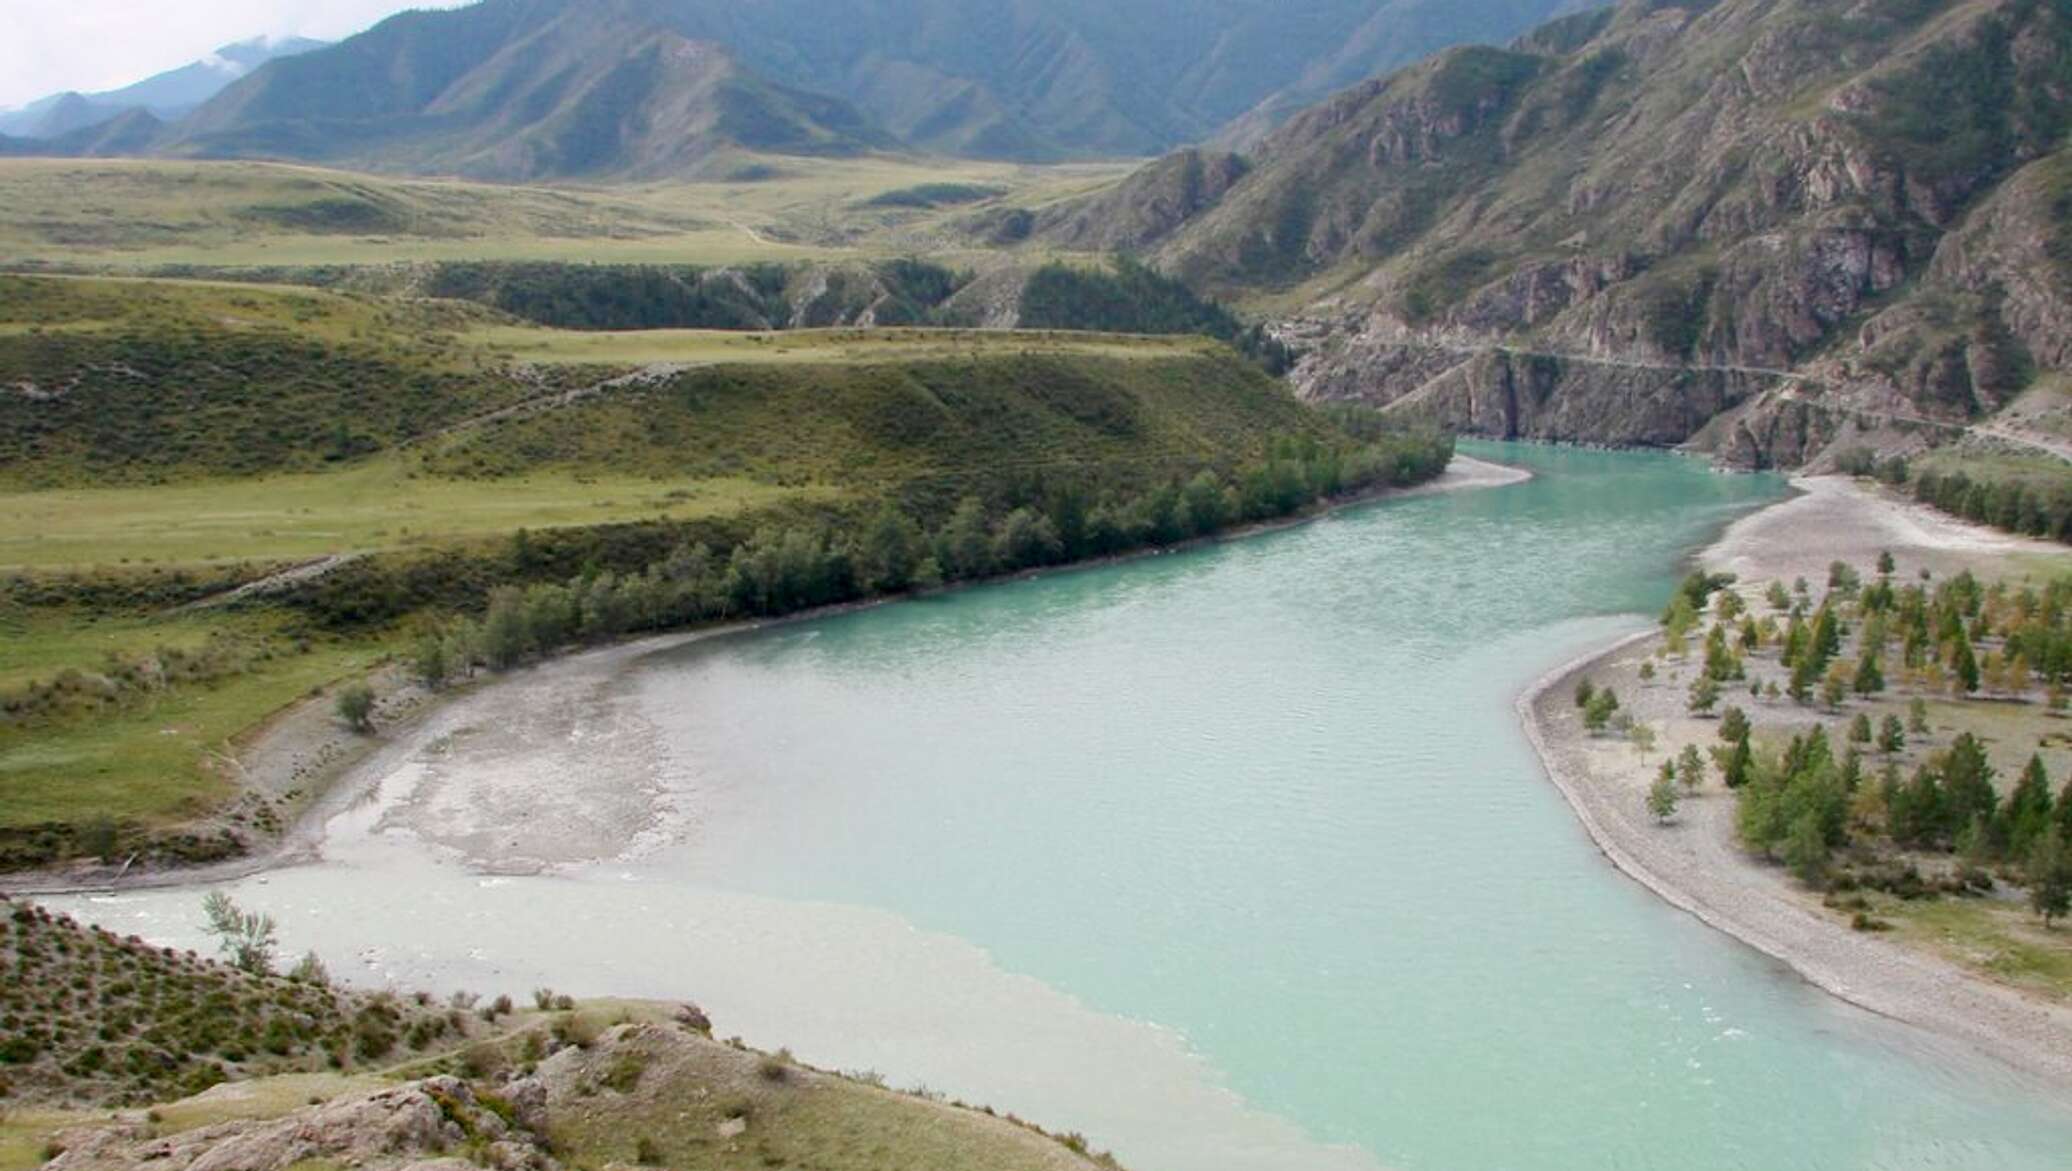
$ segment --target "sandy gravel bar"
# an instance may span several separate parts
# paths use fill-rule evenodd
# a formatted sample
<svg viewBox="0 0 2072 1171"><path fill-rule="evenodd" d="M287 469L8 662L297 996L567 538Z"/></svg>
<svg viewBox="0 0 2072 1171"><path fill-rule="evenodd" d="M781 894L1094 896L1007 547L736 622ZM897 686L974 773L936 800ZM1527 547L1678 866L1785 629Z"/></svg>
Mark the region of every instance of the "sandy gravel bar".
<svg viewBox="0 0 2072 1171"><path fill-rule="evenodd" d="M1734 799L1711 777L1702 793L1684 801L1671 825L1657 825L1644 809L1644 796L1662 760L1713 726L1684 718L1684 687L1642 683L1638 670L1658 635L1651 629L1560 668L1534 683L1516 702L1526 733L1551 778L1609 861L1665 900L1795 969L1804 979L1846 1001L1982 1052L2072 1097L2072 1008L1995 983L1932 954L1850 928L1821 909L1818 896L1798 886L1782 870L1751 859L1734 839ZM1796 482L1802 495L1738 522L1701 560L1708 566L1733 571L1748 583L1805 576L1819 585L1836 558L1866 567L1886 548L1907 564L1926 564L1942 572L2012 553L2064 554L2062 547L2011 537L1932 513L1878 490L1846 480L1823 478ZM1584 675L1615 688L1634 717L1666 730L1658 749L1644 760L1623 740L1588 735L1573 701L1574 686Z"/></svg>

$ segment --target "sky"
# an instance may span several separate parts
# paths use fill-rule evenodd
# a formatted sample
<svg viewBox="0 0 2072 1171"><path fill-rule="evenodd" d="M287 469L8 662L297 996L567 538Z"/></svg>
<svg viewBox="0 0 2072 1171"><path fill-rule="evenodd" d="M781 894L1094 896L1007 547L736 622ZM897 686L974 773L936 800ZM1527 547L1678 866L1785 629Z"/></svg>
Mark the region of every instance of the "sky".
<svg viewBox="0 0 2072 1171"><path fill-rule="evenodd" d="M411 8L452 6L457 0L77 0L0 0L0 108L12 107L63 90L93 91L116 88L203 57L219 46L261 35L298 35L334 40L358 31L395 12Z"/></svg>

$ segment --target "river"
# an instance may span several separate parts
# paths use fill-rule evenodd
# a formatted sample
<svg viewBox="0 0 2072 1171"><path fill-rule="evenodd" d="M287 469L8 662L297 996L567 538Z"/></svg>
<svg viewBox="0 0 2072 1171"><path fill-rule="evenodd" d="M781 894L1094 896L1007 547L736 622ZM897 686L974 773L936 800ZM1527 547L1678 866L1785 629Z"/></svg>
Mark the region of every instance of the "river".
<svg viewBox="0 0 2072 1171"><path fill-rule="evenodd" d="M570 683L543 676L469 697L350 778L361 799L330 822L323 861L236 884L231 893L280 917L290 949L315 948L349 979L429 987L697 998L727 1032L828 1067L863 1068L1083 1133L1139 1171L1376 1166L1454 1171L2064 1169L2072 1149L2072 1111L1999 1067L1834 1001L1767 959L1660 903L1603 861L1539 771L1510 706L1529 681L1660 609L1686 557L1734 517L1784 494L1779 478L1722 476L1681 457L1474 444L1465 449L1532 469L1531 483L1378 503L1253 539L690 643ZM196 890L53 901L63 910L165 942L200 947ZM495 873L543 837L588 840L603 826L629 853L540 875Z"/></svg>

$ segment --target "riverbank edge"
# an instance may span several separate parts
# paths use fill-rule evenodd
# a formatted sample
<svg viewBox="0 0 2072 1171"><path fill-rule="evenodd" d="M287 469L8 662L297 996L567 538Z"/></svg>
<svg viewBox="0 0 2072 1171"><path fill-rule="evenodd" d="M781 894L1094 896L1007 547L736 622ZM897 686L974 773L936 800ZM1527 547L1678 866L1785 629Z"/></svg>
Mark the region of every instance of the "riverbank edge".
<svg viewBox="0 0 2072 1171"><path fill-rule="evenodd" d="M1555 745L1567 737L1553 725L1548 712L1583 677L1603 673L1621 656L1659 636L1653 624L1554 667L1525 688L1514 701L1514 712L1547 780L1558 790L1588 837L1615 869L1671 906L1785 966L1806 983L1858 1009L1905 1024L1988 1057L2072 1099L2072 1028L2042 1000L1995 982L1927 951L1864 937L1840 923L1807 914L1826 929L1831 944L1859 963L1818 962L1807 952L1773 936L1651 868L1638 857L1639 842L1631 827L1608 815L1611 794L1597 792L1561 759ZM1881 986L1879 949L1895 949L1910 962L1939 970L2002 1009L2017 1005L2040 1010L2027 1027L2016 1027L1955 1001L1917 999ZM1736 883L1738 893L1804 911L1782 886L1786 880L1750 859L1739 872L1722 880ZM1792 494L1740 519L1682 563L1693 567L1713 562L1734 529L1807 494L1795 480ZM1895 502L1876 494L1879 507L1897 508Z"/></svg>
<svg viewBox="0 0 2072 1171"><path fill-rule="evenodd" d="M240 737L236 745L239 768L259 753L294 758L278 741L289 736L311 736L310 726L323 729L324 740L305 743L304 754L321 758L320 768L295 782L304 794L292 825L263 849L222 863L126 871L98 865L0 874L0 895L15 897L66 897L238 881L317 859L321 833L310 821L328 820L337 784L396 738L405 737L455 701L498 682L502 676L486 675L432 694L405 683L392 692L401 718L385 723L377 736L355 734L326 718L339 683L276 712ZM1535 478L1527 469L1457 453L1443 473L1428 482L1407 487L1382 486L1336 498L1293 515L1249 524L1168 546L1154 546L972 582L961 582L923 593L902 593L819 607L779 617L730 622L707 627L642 635L630 640L559 654L519 669L525 671L630 662L695 643L833 617L887 605L949 596L963 590L1092 570L1246 540L1302 527L1362 506L1445 493L1512 486ZM250 779L245 788L284 788L283 778Z"/></svg>

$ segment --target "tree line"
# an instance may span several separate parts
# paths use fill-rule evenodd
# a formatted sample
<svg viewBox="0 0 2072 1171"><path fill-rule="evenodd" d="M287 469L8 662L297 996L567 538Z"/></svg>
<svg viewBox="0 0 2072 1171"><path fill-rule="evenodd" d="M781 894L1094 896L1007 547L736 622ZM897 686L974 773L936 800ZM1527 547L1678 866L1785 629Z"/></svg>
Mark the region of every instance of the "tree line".
<svg viewBox="0 0 2072 1171"><path fill-rule="evenodd" d="M977 495L965 495L936 525L925 525L896 501L885 501L855 523L765 524L729 547L686 541L636 572L589 568L565 580L495 585L480 610L425 630L412 652L417 675L433 686L483 667L498 671L568 647L713 621L778 616L818 607L910 592L1215 536L1234 527L1296 515L1332 498L1385 486L1405 487L1435 478L1452 459L1452 439L1435 433L1394 433L1349 446L1288 437L1271 444L1267 458L1232 478L1208 469L1160 481L1138 492L1092 491L1076 483L1053 484L1044 497L993 510ZM532 539L522 532L511 539L519 547ZM512 550L516 562L530 556L523 548Z"/></svg>

